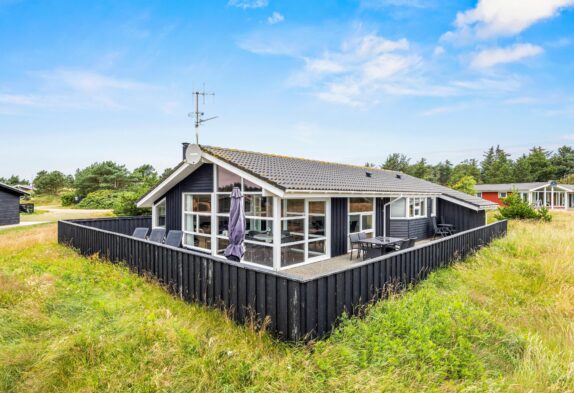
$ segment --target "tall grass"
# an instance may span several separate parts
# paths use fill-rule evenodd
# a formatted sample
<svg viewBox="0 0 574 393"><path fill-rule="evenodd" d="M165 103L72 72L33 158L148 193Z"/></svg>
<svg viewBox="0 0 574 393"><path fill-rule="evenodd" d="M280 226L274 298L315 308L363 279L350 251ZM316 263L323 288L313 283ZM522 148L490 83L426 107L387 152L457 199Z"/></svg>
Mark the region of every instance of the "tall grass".
<svg viewBox="0 0 574 393"><path fill-rule="evenodd" d="M262 332L234 324L220 312L174 299L153 281L133 275L126 268L83 257L55 243L55 225L0 231L0 391L70 392L83 391L224 391L556 391L574 391L574 214L557 214L552 224L512 223L508 237L497 241L464 262L435 273L415 289L367 308L364 318L345 319L328 339L305 345L282 344Z"/></svg>

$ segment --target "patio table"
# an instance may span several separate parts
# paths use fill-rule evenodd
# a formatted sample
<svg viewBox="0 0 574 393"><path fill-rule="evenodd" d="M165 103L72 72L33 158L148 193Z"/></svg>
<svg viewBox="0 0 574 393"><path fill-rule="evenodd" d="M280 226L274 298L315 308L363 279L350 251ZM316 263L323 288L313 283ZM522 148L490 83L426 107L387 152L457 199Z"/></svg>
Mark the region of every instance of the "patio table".
<svg viewBox="0 0 574 393"><path fill-rule="evenodd" d="M400 243L406 239L401 238L380 236L378 237L363 239L358 242L367 246L368 246L363 255L363 260L377 257L383 255L383 252L386 247L394 245Z"/></svg>

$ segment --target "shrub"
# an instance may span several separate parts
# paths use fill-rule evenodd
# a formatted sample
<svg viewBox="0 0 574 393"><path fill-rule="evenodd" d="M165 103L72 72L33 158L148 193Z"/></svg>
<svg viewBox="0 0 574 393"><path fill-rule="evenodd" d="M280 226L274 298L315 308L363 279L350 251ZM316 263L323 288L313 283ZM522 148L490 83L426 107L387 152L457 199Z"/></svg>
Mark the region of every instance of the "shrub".
<svg viewBox="0 0 574 393"><path fill-rule="evenodd" d="M141 193L130 191L126 191L118 193L114 207L114 214L121 216L132 216L147 215L151 215L151 209L147 208L138 208L135 203L140 199Z"/></svg>
<svg viewBox="0 0 574 393"><path fill-rule="evenodd" d="M539 220L547 222L551 222L552 218L546 207L537 210L530 206L528 202L524 201L518 192L512 192L507 197L502 199L503 207L499 208L499 212L496 216L497 219L524 219Z"/></svg>
<svg viewBox="0 0 574 393"><path fill-rule="evenodd" d="M113 209L116 203L118 197L118 193L114 193L112 190L100 190L89 193L77 206L81 208L88 209Z"/></svg>
<svg viewBox="0 0 574 393"><path fill-rule="evenodd" d="M76 196L74 192L64 192L66 193L62 193L60 197L62 206L70 206L74 204L75 204L75 200Z"/></svg>

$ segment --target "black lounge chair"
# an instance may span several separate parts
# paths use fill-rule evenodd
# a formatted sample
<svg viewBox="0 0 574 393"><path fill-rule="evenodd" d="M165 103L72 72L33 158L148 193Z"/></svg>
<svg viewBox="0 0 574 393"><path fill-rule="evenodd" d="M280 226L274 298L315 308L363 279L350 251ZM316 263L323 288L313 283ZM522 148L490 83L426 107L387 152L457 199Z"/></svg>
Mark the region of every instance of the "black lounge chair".
<svg viewBox="0 0 574 393"><path fill-rule="evenodd" d="M173 230L169 231L165 240L165 244L170 246L179 248L180 247L182 242L183 232L179 230Z"/></svg>
<svg viewBox="0 0 574 393"><path fill-rule="evenodd" d="M434 235L433 237L435 238L439 236L442 238L442 237L449 236L451 233L449 229L445 227L440 227L438 226L436 217L431 217L432 226L433 224Z"/></svg>
<svg viewBox="0 0 574 393"><path fill-rule="evenodd" d="M134 237L140 239L146 239L149 229L150 228L144 227L137 227L139 228L135 228L134 233L133 231L132 237Z"/></svg>
<svg viewBox="0 0 574 393"><path fill-rule="evenodd" d="M166 230L164 229L166 228L153 228L148 238L149 241L157 243L162 243L164 239Z"/></svg>

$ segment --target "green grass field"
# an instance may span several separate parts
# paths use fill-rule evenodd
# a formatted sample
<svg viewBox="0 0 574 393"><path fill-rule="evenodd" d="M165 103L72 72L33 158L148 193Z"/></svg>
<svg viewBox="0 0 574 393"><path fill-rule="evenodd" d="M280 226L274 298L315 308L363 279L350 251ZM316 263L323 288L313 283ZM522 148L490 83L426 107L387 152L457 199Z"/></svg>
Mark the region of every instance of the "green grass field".
<svg viewBox="0 0 574 393"><path fill-rule="evenodd" d="M495 242L464 262L432 274L428 280L407 293L368 307L363 318L345 320L328 339L305 345L284 344L248 327L236 325L219 312L173 299L155 282L129 273L126 268L79 256L73 250L55 244L55 224L0 231L0 391L12 392L164 391L169 392L202 391L206 392L281 391L287 392L344 391L461 391L574 392L574 214L556 214L553 223L511 223L508 237Z"/></svg>

